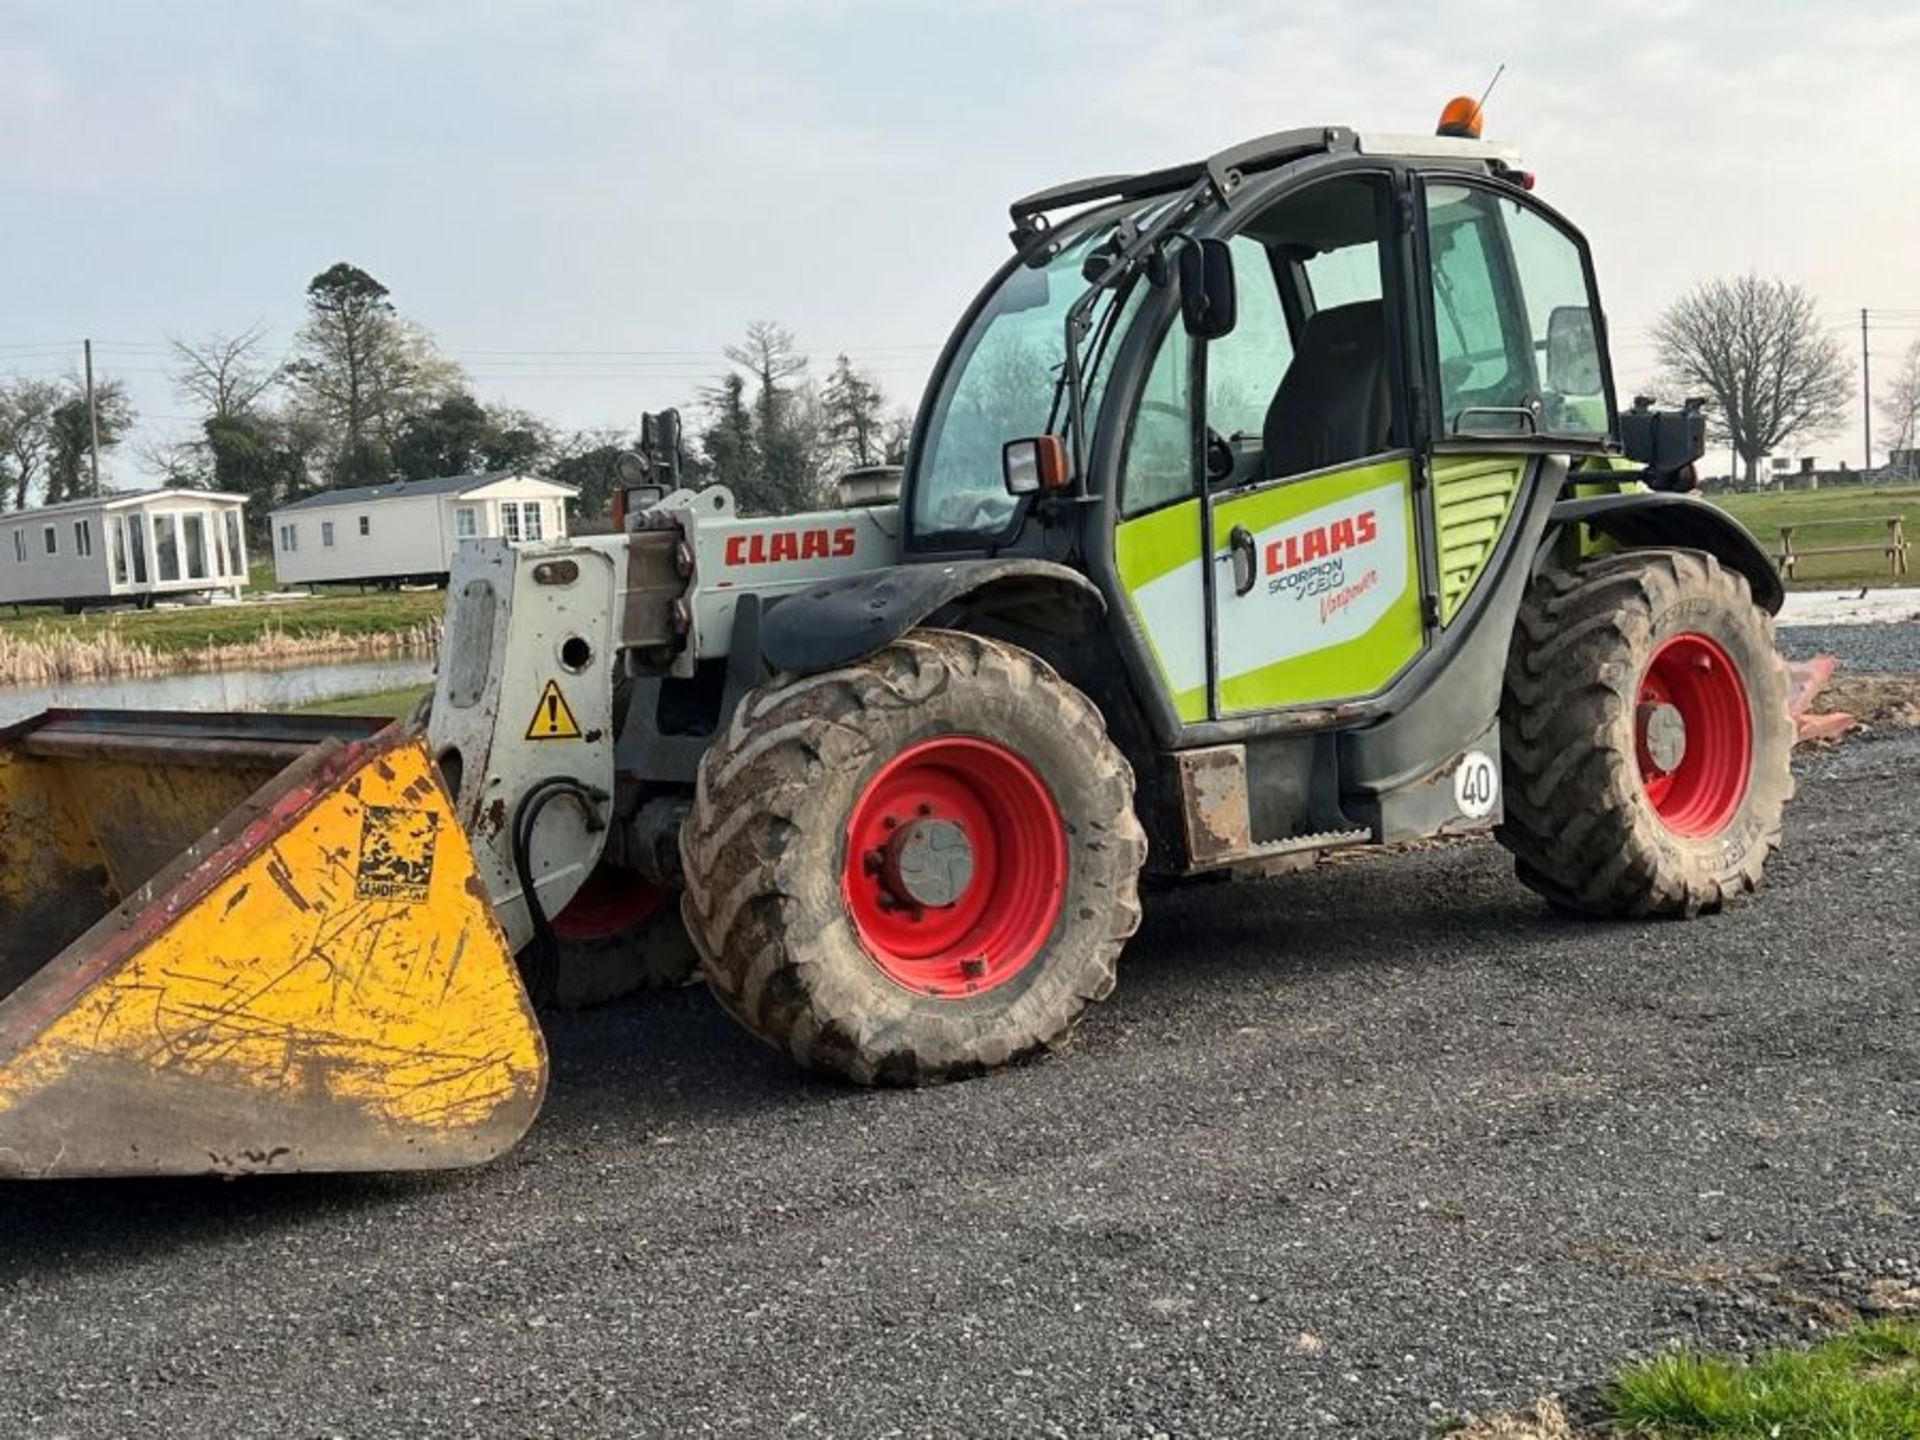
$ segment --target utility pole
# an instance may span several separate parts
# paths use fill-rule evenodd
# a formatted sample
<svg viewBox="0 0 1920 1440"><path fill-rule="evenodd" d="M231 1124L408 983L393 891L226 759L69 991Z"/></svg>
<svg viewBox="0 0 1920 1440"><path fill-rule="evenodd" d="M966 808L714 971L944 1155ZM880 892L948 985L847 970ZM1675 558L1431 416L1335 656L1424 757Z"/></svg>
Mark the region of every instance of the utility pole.
<svg viewBox="0 0 1920 1440"><path fill-rule="evenodd" d="M99 459L100 444L93 375L91 339L83 339L86 400L90 431L90 461L92 494L95 499L100 496Z"/></svg>
<svg viewBox="0 0 1920 1440"><path fill-rule="evenodd" d="M1869 324L1869 310L1863 307L1861 313L1863 411L1864 457L1864 471L1869 475L1872 470L1872 431L1871 416L1872 402L1870 376Z"/></svg>

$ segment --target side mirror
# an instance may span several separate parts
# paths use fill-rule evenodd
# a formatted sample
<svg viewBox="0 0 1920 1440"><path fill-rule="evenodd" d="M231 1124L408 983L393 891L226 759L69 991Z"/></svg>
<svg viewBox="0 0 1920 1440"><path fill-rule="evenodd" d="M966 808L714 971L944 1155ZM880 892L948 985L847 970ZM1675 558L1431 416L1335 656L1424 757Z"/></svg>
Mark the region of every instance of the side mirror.
<svg viewBox="0 0 1920 1440"><path fill-rule="evenodd" d="M1070 480L1065 443L1060 436L1048 434L1009 441L1003 447L1003 480L1008 493L1016 497L1042 492L1058 492L1066 489Z"/></svg>
<svg viewBox="0 0 1920 1440"><path fill-rule="evenodd" d="M1192 338L1207 340L1224 337L1234 329L1237 322L1237 295L1230 249L1226 241L1218 239L1189 240L1178 251L1177 266L1183 322L1186 331Z"/></svg>
<svg viewBox="0 0 1920 1440"><path fill-rule="evenodd" d="M1549 389L1563 396L1590 396L1603 390L1599 351L1590 309L1584 306L1558 306L1550 312L1547 330L1546 382Z"/></svg>

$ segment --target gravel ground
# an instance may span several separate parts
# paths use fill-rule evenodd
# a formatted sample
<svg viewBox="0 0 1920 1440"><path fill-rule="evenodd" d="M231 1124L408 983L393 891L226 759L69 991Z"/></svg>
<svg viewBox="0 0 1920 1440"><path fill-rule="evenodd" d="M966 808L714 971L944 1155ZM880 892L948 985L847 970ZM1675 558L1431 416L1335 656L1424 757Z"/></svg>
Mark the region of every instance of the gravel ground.
<svg viewBox="0 0 1920 1440"><path fill-rule="evenodd" d="M1920 622L1886 624L1786 626L1777 628L1777 644L1789 660L1807 659L1826 652L1838 656L1846 670L1861 673L1920 674Z"/></svg>
<svg viewBox="0 0 1920 1440"><path fill-rule="evenodd" d="M695 989L553 1021L555 1077L547 1113L521 1151L483 1172L448 1177L14 1186L0 1256L0 1434L89 1436L880 1436L1423 1435L1437 1417L1560 1391L1580 1406L1624 1358L1676 1339L1727 1347L1790 1338L1897 1294L1920 1264L1920 954L1920 733L1847 744L1811 757L1774 886L1756 902L1697 924L1581 924L1557 920L1516 884L1492 845L1462 844L1256 884L1205 886L1157 896L1115 994L1060 1058L940 1091L869 1094L805 1080L736 1031Z"/></svg>

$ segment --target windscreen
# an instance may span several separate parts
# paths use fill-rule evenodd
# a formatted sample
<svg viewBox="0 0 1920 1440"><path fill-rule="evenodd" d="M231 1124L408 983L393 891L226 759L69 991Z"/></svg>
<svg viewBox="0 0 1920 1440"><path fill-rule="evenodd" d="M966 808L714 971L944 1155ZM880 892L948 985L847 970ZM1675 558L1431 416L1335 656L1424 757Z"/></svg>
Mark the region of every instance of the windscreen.
<svg viewBox="0 0 1920 1440"><path fill-rule="evenodd" d="M1060 250L1041 268L1023 265L1009 272L973 320L937 392L911 486L913 527L918 535L947 534L963 545L968 537L991 538L1006 530L1018 502L1004 488L1001 453L1007 441L1049 433L1064 433L1068 423L1065 378L1065 323L1068 311L1089 287L1082 271L1089 256L1131 212L1109 209L1064 234ZM1124 281L1096 304L1082 358L1085 375L1087 423L1092 425L1097 408L1104 359L1114 347L1102 342L1120 332L1114 306L1126 310L1142 287Z"/></svg>

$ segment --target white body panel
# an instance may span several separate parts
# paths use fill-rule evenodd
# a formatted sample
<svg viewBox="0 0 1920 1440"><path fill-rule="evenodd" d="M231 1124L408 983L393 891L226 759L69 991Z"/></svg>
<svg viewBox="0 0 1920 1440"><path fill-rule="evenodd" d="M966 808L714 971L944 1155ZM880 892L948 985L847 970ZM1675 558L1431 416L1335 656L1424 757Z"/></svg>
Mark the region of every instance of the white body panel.
<svg viewBox="0 0 1920 1440"><path fill-rule="evenodd" d="M682 490L669 495L654 508L677 516L695 557L691 591L692 628L687 647L673 669L676 674L690 674L695 661L729 654L738 598L747 591L768 599L842 576L886 567L899 562L900 515L897 504L746 519L736 513L731 492L721 485L695 492Z"/></svg>
<svg viewBox="0 0 1920 1440"><path fill-rule="evenodd" d="M549 917L562 911L599 859L614 781L612 697L619 656L613 631L626 571L625 537L597 536L586 542L517 546L494 539L460 546L449 583L449 619L428 726L430 745L445 770L449 753L458 753L456 809L502 926L517 950L534 932L514 864L512 827L517 807L535 783L552 776L570 776L610 797L594 803L601 828L590 825L576 801L562 797L541 809L527 848L535 888ZM547 686L556 686L569 724L557 727L542 720ZM545 562L568 562L564 579L549 583L539 578ZM585 652L566 650L569 640L584 642Z"/></svg>

